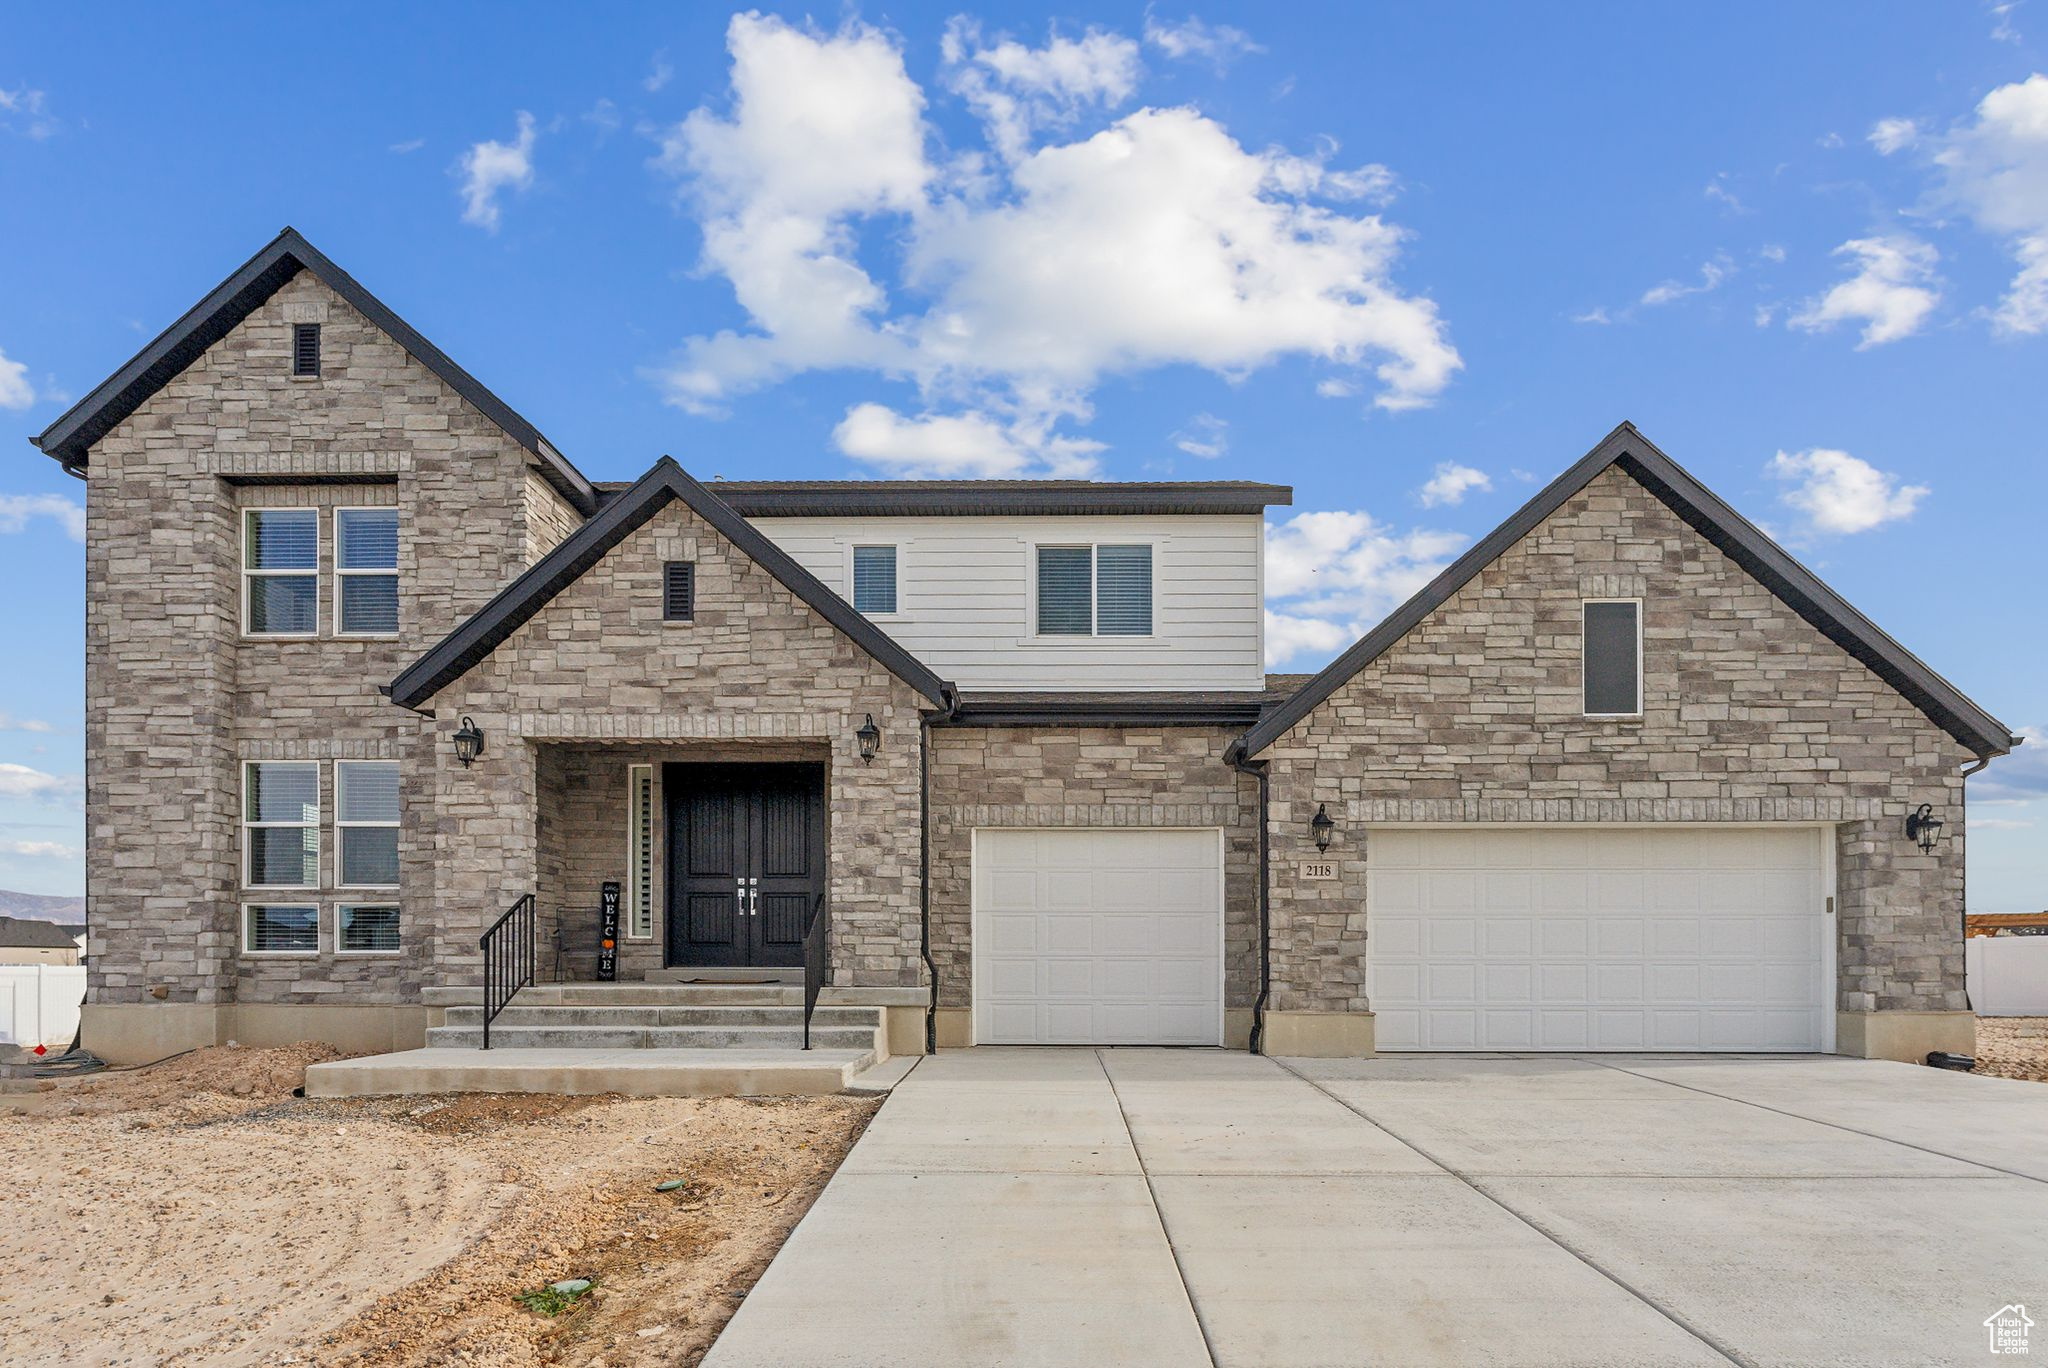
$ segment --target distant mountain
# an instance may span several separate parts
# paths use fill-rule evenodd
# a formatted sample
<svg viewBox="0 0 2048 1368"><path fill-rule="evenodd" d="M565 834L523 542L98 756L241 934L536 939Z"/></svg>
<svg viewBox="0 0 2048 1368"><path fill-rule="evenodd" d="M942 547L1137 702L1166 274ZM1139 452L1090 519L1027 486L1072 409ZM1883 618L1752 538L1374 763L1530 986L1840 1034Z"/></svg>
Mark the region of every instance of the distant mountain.
<svg viewBox="0 0 2048 1368"><path fill-rule="evenodd" d="M29 894L0 889L0 915L45 920L62 924L82 925L85 921L86 904L84 898Z"/></svg>

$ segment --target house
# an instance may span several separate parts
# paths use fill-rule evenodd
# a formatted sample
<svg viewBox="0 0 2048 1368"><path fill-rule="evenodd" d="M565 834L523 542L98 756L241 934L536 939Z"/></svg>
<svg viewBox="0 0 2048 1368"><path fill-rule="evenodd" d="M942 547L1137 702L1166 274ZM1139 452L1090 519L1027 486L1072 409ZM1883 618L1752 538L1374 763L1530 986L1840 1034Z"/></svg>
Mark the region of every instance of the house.
<svg viewBox="0 0 2048 1368"><path fill-rule="evenodd" d="M83 962L80 929L41 920L0 915L0 965L77 965Z"/></svg>
<svg viewBox="0 0 2048 1368"><path fill-rule="evenodd" d="M1337 1056L1385 1050L1798 1050L1907 1058L1973 1043L1963 979L1964 776L2018 741L1625 423L1324 672L1270 681L1261 667L1262 515L1292 492L1260 483L700 481L666 456L630 485L592 483L529 422L289 229L36 439L88 488L88 877L93 929L86 1044L117 1061L223 1039L413 1046L485 977L480 936L531 894L545 981L559 934L574 975L592 973L601 904L616 884L620 980L780 979L800 970L808 928L824 930L834 1002L872 1006L894 1051L994 1042L1158 1042Z"/></svg>
<svg viewBox="0 0 2048 1368"><path fill-rule="evenodd" d="M2007 1304L1984 1320L1983 1324L1987 1330L1989 1352L1996 1354L2027 1354L2029 1350L2029 1332L2034 1324L2022 1304Z"/></svg>

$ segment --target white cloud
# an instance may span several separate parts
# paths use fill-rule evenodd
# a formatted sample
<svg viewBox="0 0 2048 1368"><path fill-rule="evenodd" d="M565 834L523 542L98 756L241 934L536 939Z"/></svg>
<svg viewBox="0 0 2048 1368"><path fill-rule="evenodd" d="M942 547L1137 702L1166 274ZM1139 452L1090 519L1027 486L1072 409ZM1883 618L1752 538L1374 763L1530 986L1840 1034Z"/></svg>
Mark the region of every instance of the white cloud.
<svg viewBox="0 0 2048 1368"><path fill-rule="evenodd" d="M1701 265L1698 284L1689 284L1676 280L1667 280L1646 291L1639 301L1642 305L1655 307L1692 295L1710 292L1718 288L1734 271L1734 265L1724 253Z"/></svg>
<svg viewBox="0 0 2048 1368"><path fill-rule="evenodd" d="M674 75L673 65L669 61L666 49L656 52L652 60L650 72L642 81L642 89L650 94L658 92L667 85Z"/></svg>
<svg viewBox="0 0 2048 1368"><path fill-rule="evenodd" d="M1867 141L1882 155L1888 156L1902 149L1913 146L1919 140L1920 132L1916 121L1906 118L1889 117L1878 120L1867 135Z"/></svg>
<svg viewBox="0 0 2048 1368"><path fill-rule="evenodd" d="M984 122L992 145L1006 162L1015 162L1030 151L1037 131L1071 127L1089 107L1113 108L1125 101L1135 89L1141 70L1137 43L1091 26L1079 40L1053 34L1044 48L1031 48L1005 36L985 45L978 24L961 16L950 21L942 42L948 88L966 101Z"/></svg>
<svg viewBox="0 0 2048 1368"><path fill-rule="evenodd" d="M71 539L82 542L85 538L85 510L82 505L62 495L45 494L41 495L0 495L0 534L22 532L32 517L47 517L57 522Z"/></svg>
<svg viewBox="0 0 2048 1368"><path fill-rule="evenodd" d="M499 194L506 189L525 191L534 181L533 152L537 134L532 114L520 110L517 115L517 138L511 143L488 140L474 144L462 157L464 221L495 232L500 223Z"/></svg>
<svg viewBox="0 0 2048 1368"><path fill-rule="evenodd" d="M2048 75L2038 74L1989 92L1975 109L1975 121L1948 137L1934 159L1944 172L1946 197L1965 208L1979 228L2006 238L2020 267L1992 319L2001 333L2030 336L2048 329Z"/></svg>
<svg viewBox="0 0 2048 1368"><path fill-rule="evenodd" d="M1752 212L1728 185L1728 175L1724 172L1718 174L1703 187L1704 198L1719 202L1729 214L1740 215Z"/></svg>
<svg viewBox="0 0 2048 1368"><path fill-rule="evenodd" d="M2012 12L2019 6L2019 0L2006 0L1989 6L1989 12L1995 21L1990 36L1993 41L2015 44L2022 42L2022 37L2011 21Z"/></svg>
<svg viewBox="0 0 2048 1368"><path fill-rule="evenodd" d="M27 367L23 364L9 359L4 351L0 351L0 409L25 410L36 401L36 393L29 379Z"/></svg>
<svg viewBox="0 0 2048 1368"><path fill-rule="evenodd" d="M1195 415L1178 431L1171 435L1178 450L1207 460L1222 457L1228 450L1228 422L1204 411Z"/></svg>
<svg viewBox="0 0 2048 1368"><path fill-rule="evenodd" d="M1798 483L1782 495L1784 502L1806 514L1813 531L1831 534L1854 534L1908 517L1930 490L1927 486L1901 485L1897 477L1841 450L1814 448L1793 453L1779 451L1765 469L1774 478Z"/></svg>
<svg viewBox="0 0 2048 1368"><path fill-rule="evenodd" d="M1156 20L1148 11L1144 28L1144 41L1175 60L1199 59L1209 61L1220 75L1238 56L1265 51L1243 31L1228 25L1211 25L1193 15L1177 24Z"/></svg>
<svg viewBox="0 0 2048 1368"><path fill-rule="evenodd" d="M1989 768L1968 780L1968 797L1971 802L2023 802L2048 797L2048 726L2024 725L2015 729L2023 744L2007 755L1994 760ZM1971 826L1984 825L1979 819L1971 818Z"/></svg>
<svg viewBox="0 0 2048 1368"><path fill-rule="evenodd" d="M1787 258L1787 250L1782 244L1766 244L1758 249L1758 257L1774 264L1782 264Z"/></svg>
<svg viewBox="0 0 2048 1368"><path fill-rule="evenodd" d="M0 840L0 853L23 857L36 858L76 859L83 855L82 848L51 841L11 839Z"/></svg>
<svg viewBox="0 0 2048 1368"><path fill-rule="evenodd" d="M24 87L13 90L0 89L0 131L19 133L34 140L45 140L58 130L58 121L48 113L46 91Z"/></svg>
<svg viewBox="0 0 2048 1368"><path fill-rule="evenodd" d="M49 723L34 719L17 719L4 712L0 712L0 731L19 731L31 733L50 733L55 730Z"/></svg>
<svg viewBox="0 0 2048 1368"><path fill-rule="evenodd" d="M1436 465L1432 476L1418 491L1419 500L1424 508L1460 504L1467 493L1475 490L1489 491L1493 488L1490 476L1480 470L1452 462L1441 462Z"/></svg>
<svg viewBox="0 0 2048 1368"><path fill-rule="evenodd" d="M1788 326L1807 331L1826 331L1846 320L1862 320L1864 325L1857 349L1861 350L1901 339L1915 333L1940 301L1940 294L1933 286L1938 253L1931 245L1905 234L1850 240L1836 249L1834 255L1851 257L1856 272L1787 319Z"/></svg>
<svg viewBox="0 0 2048 1368"><path fill-rule="evenodd" d="M1041 462L1050 475L1078 478L1095 474L1094 454L1102 449L1101 443L1050 435L1027 422L1007 422L979 410L950 415L927 413L908 419L881 404L868 402L852 407L832 433L836 447L846 455L882 468L885 475L902 476L1003 478L1027 475Z"/></svg>
<svg viewBox="0 0 2048 1368"><path fill-rule="evenodd" d="M1353 382L1333 377L1322 379L1316 383L1315 392L1318 396L1326 398L1343 398L1355 396L1357 388Z"/></svg>
<svg viewBox="0 0 2048 1368"><path fill-rule="evenodd" d="M1581 313L1572 316L1570 320L1576 323L1602 326L1612 324L1615 320L1604 306L1595 306Z"/></svg>
<svg viewBox="0 0 2048 1368"><path fill-rule="evenodd" d="M994 159L968 154L937 164L921 91L888 35L854 21L828 33L745 13L730 23L733 102L728 114L700 108L665 135L657 165L678 179L683 202L703 223L705 267L727 278L751 321L747 329L687 339L679 357L656 376L671 403L714 413L736 396L811 369L854 369L915 382L925 413L895 420L897 436L951 409L1044 453L1060 420L1087 421L1089 392L1105 377L1183 363L1235 378L1294 354L1376 374L1379 406L1393 411L1428 404L1462 365L1432 300L1402 293L1390 279L1404 233L1375 214L1343 214L1328 202L1386 191L1383 168L1333 169L1328 141L1308 155L1249 150L1194 108L1140 109L1071 141L1036 142L1086 109L1104 118L1127 93L1126 41L1098 32L1032 49L957 26L949 32L949 79L972 72L978 91L1012 100L1011 113L989 119ZM862 261L863 236L887 239L896 278L881 277Z"/></svg>
<svg viewBox="0 0 2048 1368"><path fill-rule="evenodd" d="M82 779L77 776L57 776L14 763L0 762L0 797L43 799L75 798L83 791Z"/></svg>
<svg viewBox="0 0 2048 1368"><path fill-rule="evenodd" d="M1845 140L1839 133L1831 131L1816 139L1816 145L1826 149L1836 149L1845 146Z"/></svg>
<svg viewBox="0 0 2048 1368"><path fill-rule="evenodd" d="M1428 530L1394 531L1362 511L1303 512L1266 528L1267 664L1274 667L1300 656L1331 652L1361 635L1393 608L1435 577L1468 540L1460 534Z"/></svg>
<svg viewBox="0 0 2048 1368"><path fill-rule="evenodd" d="M392 154L405 155L418 151L426 145L426 138L414 138L389 145L388 149Z"/></svg>

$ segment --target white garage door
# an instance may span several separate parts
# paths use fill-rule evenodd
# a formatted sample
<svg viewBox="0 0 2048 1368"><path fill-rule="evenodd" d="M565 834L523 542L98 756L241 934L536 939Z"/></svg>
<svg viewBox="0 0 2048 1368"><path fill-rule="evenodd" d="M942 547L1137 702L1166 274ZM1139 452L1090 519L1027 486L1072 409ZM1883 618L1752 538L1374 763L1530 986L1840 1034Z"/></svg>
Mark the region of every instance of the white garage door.
<svg viewBox="0 0 2048 1368"><path fill-rule="evenodd" d="M1431 1050L1808 1051L1828 1048L1833 974L1832 929L1826 907L1824 835L1814 828L1684 828L1464 829L1374 831L1369 835L1368 986L1378 1048Z"/></svg>
<svg viewBox="0 0 2048 1368"><path fill-rule="evenodd" d="M976 1036L981 1043L1219 1044L1221 1039L1222 841L1218 830L982 830L975 832L973 953Z"/></svg>

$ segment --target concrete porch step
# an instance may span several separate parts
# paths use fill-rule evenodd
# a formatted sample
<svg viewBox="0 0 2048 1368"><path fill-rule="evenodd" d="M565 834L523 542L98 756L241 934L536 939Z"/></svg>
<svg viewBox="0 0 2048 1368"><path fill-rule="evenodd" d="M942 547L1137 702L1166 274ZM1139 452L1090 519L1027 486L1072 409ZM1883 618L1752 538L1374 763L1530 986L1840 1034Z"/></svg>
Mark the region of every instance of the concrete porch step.
<svg viewBox="0 0 2048 1368"><path fill-rule="evenodd" d="M746 1026L802 1026L801 1006L777 1005L756 1006L566 1005L531 1003L523 992L494 1019L493 1031L512 1026L559 1027L605 1026L622 1027L689 1026L735 1027ZM819 1006L813 1014L813 1027L865 1027L871 1030L881 1026L881 1015L877 1008ZM480 1028L483 1009L477 1005L445 1008L444 1026Z"/></svg>
<svg viewBox="0 0 2048 1368"><path fill-rule="evenodd" d="M801 1025L682 1026L582 1025L558 1026L505 1026L500 1018L491 1029L492 1049L603 1049L673 1050L678 1049L798 1049L802 1042ZM877 1030L875 1025L818 1027L814 1022L811 1037L814 1048L874 1050ZM428 1048L479 1048L483 1039L480 1025L443 1025L426 1031Z"/></svg>
<svg viewBox="0 0 2048 1368"><path fill-rule="evenodd" d="M520 990L515 1000L522 1006L802 1006L802 985L734 985L615 983L611 984L536 984ZM448 1008L480 1006L482 994L480 988L431 986L422 989L422 1004Z"/></svg>
<svg viewBox="0 0 2048 1368"><path fill-rule="evenodd" d="M802 1051L790 1049L547 1049L491 1050L430 1048L316 1064L307 1070L304 1090L309 1097L383 1096L466 1092L698 1097L820 1094L844 1091L873 1060L872 1050L852 1049Z"/></svg>

